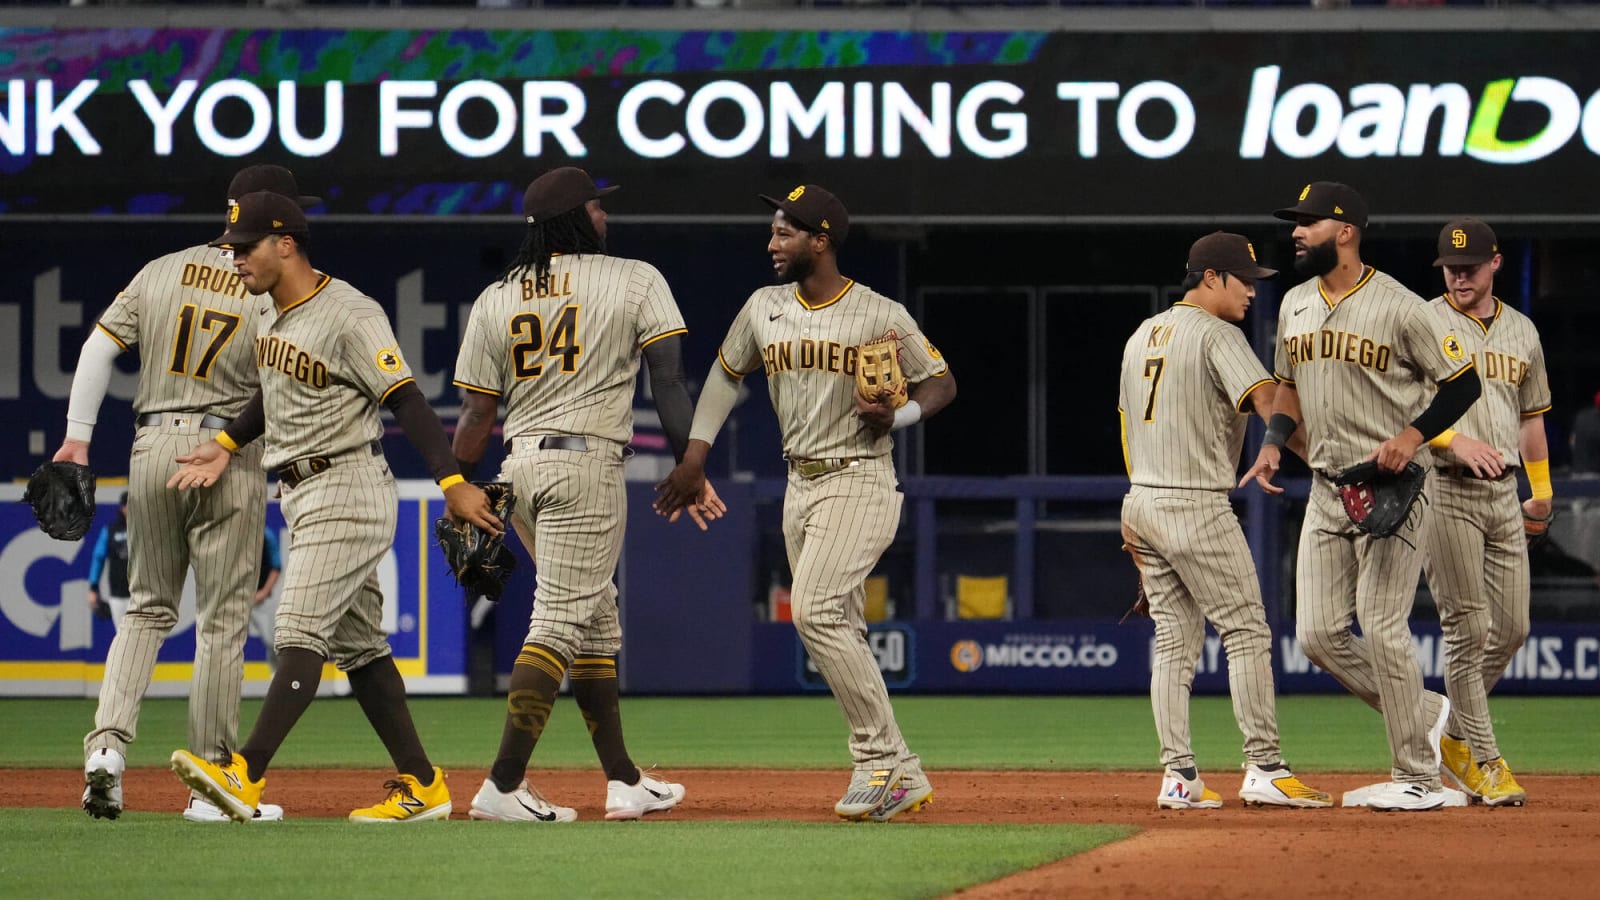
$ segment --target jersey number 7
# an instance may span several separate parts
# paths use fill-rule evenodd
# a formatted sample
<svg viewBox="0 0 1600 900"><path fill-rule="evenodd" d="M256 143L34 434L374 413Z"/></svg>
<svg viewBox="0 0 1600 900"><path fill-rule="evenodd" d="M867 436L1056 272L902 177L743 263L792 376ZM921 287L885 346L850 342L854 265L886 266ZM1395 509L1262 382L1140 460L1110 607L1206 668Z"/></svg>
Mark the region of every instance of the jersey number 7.
<svg viewBox="0 0 1600 900"><path fill-rule="evenodd" d="M1164 370L1165 357L1151 357L1146 359L1143 371L1143 377L1149 379L1151 383L1146 407L1144 412L1143 421L1148 422L1153 421L1154 405L1160 381Z"/></svg>
<svg viewBox="0 0 1600 900"><path fill-rule="evenodd" d="M179 375L187 375L203 380L207 380L217 357L236 332L241 320L239 316L208 308L202 311L193 304L185 304L180 308L169 373ZM195 339L197 318L199 331L210 332L210 340L193 369L189 370L189 358Z"/></svg>

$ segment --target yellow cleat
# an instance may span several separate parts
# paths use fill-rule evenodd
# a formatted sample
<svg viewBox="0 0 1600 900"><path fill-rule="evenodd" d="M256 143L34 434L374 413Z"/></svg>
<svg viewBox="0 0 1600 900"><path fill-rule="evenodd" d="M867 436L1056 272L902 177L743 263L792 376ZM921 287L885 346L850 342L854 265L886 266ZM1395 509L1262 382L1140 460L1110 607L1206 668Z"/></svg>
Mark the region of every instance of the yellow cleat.
<svg viewBox="0 0 1600 900"><path fill-rule="evenodd" d="M1448 736L1441 736L1439 743L1441 755L1440 764L1441 774L1447 775L1471 798L1481 798L1484 778L1483 773L1479 765L1474 762L1470 746L1467 741L1454 739Z"/></svg>
<svg viewBox="0 0 1600 900"><path fill-rule="evenodd" d="M255 817L264 788L264 779L252 783L248 777L246 763L241 755L234 753L228 766L219 766L183 750L173 752L170 760L172 769L185 784L217 806L219 810L236 822L249 822Z"/></svg>
<svg viewBox="0 0 1600 900"><path fill-rule="evenodd" d="M445 775L440 768L434 767L432 784L424 787L413 775L403 774L383 785L391 791L385 801L374 806L354 810L349 815L349 821L361 823L381 823L414 822L449 818L452 806Z"/></svg>
<svg viewBox="0 0 1600 900"><path fill-rule="evenodd" d="M1273 806L1303 808L1326 808L1334 805L1330 793L1316 790L1306 785L1286 767L1267 771L1251 763L1247 766L1244 780L1238 795L1246 806Z"/></svg>
<svg viewBox="0 0 1600 900"><path fill-rule="evenodd" d="M1523 806L1527 798L1526 792L1515 779L1502 757L1481 765L1481 796L1484 803L1489 806Z"/></svg>

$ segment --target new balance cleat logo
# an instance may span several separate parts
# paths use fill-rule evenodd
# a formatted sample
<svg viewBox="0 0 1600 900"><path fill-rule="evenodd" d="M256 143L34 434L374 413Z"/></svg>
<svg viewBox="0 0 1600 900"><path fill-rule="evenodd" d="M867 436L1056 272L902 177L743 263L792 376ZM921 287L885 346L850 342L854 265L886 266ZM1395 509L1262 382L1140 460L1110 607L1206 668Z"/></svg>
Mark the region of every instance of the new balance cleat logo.
<svg viewBox="0 0 1600 900"><path fill-rule="evenodd" d="M235 772L225 770L223 773L227 780L229 789L235 791L242 790L242 783L238 776Z"/></svg>

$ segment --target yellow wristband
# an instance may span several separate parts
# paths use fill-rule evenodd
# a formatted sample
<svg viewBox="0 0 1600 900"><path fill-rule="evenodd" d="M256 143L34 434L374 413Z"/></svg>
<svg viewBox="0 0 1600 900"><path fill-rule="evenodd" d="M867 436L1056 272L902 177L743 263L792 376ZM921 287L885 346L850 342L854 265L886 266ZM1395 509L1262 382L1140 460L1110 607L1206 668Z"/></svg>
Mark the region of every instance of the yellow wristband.
<svg viewBox="0 0 1600 900"><path fill-rule="evenodd" d="M1553 497L1553 490L1550 480L1548 458L1543 460L1525 461L1524 468L1527 475L1533 499L1548 499Z"/></svg>
<svg viewBox="0 0 1600 900"><path fill-rule="evenodd" d="M455 474L447 477L439 482L440 490L445 490L457 484L464 483L466 478L459 474Z"/></svg>
<svg viewBox="0 0 1600 900"><path fill-rule="evenodd" d="M214 439L225 449L231 453L237 452L239 445L225 432L219 431Z"/></svg>
<svg viewBox="0 0 1600 900"><path fill-rule="evenodd" d="M1457 434L1453 429L1447 429L1428 442L1432 448L1442 450L1448 449L1452 441Z"/></svg>

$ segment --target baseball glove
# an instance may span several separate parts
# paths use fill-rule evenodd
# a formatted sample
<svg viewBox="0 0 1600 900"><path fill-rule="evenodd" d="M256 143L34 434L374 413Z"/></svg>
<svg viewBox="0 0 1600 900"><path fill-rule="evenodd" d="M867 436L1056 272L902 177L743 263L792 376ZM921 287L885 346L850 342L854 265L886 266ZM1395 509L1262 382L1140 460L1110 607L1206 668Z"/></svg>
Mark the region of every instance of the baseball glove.
<svg viewBox="0 0 1600 900"><path fill-rule="evenodd" d="M1415 462L1409 462L1400 473L1383 472L1375 461L1367 461L1347 468L1337 474L1332 481L1338 487L1348 518L1361 532L1376 538L1393 537L1407 521L1422 492L1426 476L1425 470Z"/></svg>
<svg viewBox="0 0 1600 900"><path fill-rule="evenodd" d="M1527 546L1531 548L1539 545L1547 538L1550 525L1555 518L1555 512L1553 508L1549 515L1542 517L1531 515L1524 506L1523 513L1523 523Z"/></svg>
<svg viewBox="0 0 1600 900"><path fill-rule="evenodd" d="M458 583L467 589L470 601L481 595L492 601L498 600L517 562L516 558L504 544L504 534L494 535L469 523L457 524L447 516L436 519L434 529L435 536ZM473 482L485 493L494 512L509 529L515 497L511 484L501 482Z"/></svg>
<svg viewBox="0 0 1600 900"><path fill-rule="evenodd" d="M898 339L886 338L859 346L855 375L858 394L865 400L872 403L883 402L896 409L905 405L908 399L907 384L898 359Z"/></svg>
<svg viewBox="0 0 1600 900"><path fill-rule="evenodd" d="M78 541L88 532L95 510L95 476L88 467L74 462L63 461L43 463L30 477L23 499L30 504L41 529L52 538L65 541Z"/></svg>
<svg viewBox="0 0 1600 900"><path fill-rule="evenodd" d="M1129 553L1136 567L1136 591L1134 603L1120 618L1118 624L1123 624L1131 617L1136 616L1148 619L1152 618L1149 607L1149 603L1143 581L1142 562L1139 554L1132 543L1137 537L1125 522L1122 526L1123 543L1120 549Z"/></svg>

